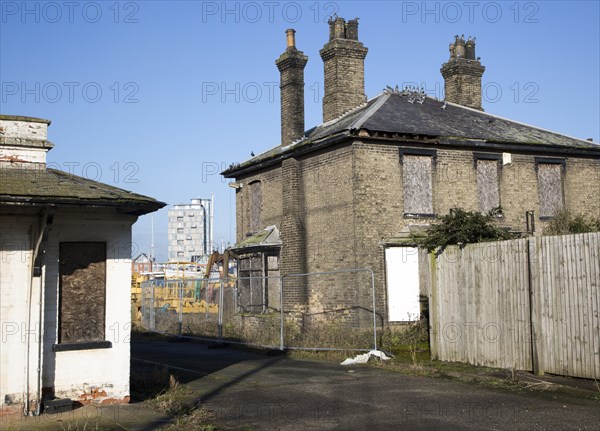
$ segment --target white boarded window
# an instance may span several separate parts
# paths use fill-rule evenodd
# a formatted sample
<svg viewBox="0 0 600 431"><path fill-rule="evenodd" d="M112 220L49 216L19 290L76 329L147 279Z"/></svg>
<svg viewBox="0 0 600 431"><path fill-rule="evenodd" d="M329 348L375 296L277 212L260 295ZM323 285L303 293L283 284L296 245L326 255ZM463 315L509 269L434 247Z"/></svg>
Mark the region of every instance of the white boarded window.
<svg viewBox="0 0 600 431"><path fill-rule="evenodd" d="M500 206L499 179L499 164L497 160L492 160L478 159L476 163L477 171L477 187L479 206L480 211L486 213Z"/></svg>
<svg viewBox="0 0 600 431"><path fill-rule="evenodd" d="M429 215L433 214L432 185L432 170L433 160L432 156L426 155L403 155L403 174L404 196L404 214L414 214Z"/></svg>
<svg viewBox="0 0 600 431"><path fill-rule="evenodd" d="M556 163L538 163L538 185L540 205L540 217L554 217L563 207L562 169L562 164Z"/></svg>
<svg viewBox="0 0 600 431"><path fill-rule="evenodd" d="M388 307L388 320L392 322L412 321L416 321L420 319L420 305L419 296L420 292L419 283L419 274L418 249L413 247L392 247L385 250Z"/></svg>

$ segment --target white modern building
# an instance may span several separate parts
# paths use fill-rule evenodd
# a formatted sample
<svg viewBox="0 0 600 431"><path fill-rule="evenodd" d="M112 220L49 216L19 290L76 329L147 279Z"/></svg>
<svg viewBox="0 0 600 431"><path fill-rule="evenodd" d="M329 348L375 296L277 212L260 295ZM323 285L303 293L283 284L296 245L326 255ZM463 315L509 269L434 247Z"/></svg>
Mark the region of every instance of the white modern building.
<svg viewBox="0 0 600 431"><path fill-rule="evenodd" d="M168 251L169 261L204 262L213 251L213 211L214 197L208 199L193 198L190 204L181 204L175 205L169 210L168 237L169 242Z"/></svg>

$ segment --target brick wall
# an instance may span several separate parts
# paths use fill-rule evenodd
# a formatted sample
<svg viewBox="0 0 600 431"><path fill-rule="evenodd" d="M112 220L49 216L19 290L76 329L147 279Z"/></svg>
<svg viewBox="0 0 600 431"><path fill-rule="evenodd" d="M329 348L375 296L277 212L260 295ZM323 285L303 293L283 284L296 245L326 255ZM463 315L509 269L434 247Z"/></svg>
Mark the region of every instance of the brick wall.
<svg viewBox="0 0 600 431"><path fill-rule="evenodd" d="M236 191L236 241L238 242L245 238L247 233L251 232L250 225L250 190L249 183L256 181L261 181L261 228L272 225L280 227L283 213L283 187L282 174L281 165L247 176L238 178L238 182L242 184L242 188Z"/></svg>
<svg viewBox="0 0 600 431"><path fill-rule="evenodd" d="M387 239L406 235L411 227L430 224L434 219L404 219L402 166L400 147L396 145L373 143L356 140L352 144L330 149L298 159L286 160L283 165L243 179L245 183L257 179L263 182L263 226L276 223L280 229L283 242L281 261L282 273L319 272L353 268L372 268L375 274L377 310L384 316L387 312L383 241ZM451 208L459 207L468 210L479 210L476 167L472 150L442 149L437 147L433 170L433 211L439 215L447 214ZM497 220L499 224L520 231L525 231L525 211L535 210L538 235L547 223L539 220L538 182L534 155L513 154L510 163L504 165L499 161L500 200L504 216ZM286 310L297 300L315 311L345 303L370 304L368 284L362 277L355 283L341 276L336 283L333 278L304 278L286 284ZM600 217L600 160L567 158L563 182L565 206L577 214ZM238 218L238 240L241 230L247 232L247 207L241 199L245 192L238 192Z"/></svg>

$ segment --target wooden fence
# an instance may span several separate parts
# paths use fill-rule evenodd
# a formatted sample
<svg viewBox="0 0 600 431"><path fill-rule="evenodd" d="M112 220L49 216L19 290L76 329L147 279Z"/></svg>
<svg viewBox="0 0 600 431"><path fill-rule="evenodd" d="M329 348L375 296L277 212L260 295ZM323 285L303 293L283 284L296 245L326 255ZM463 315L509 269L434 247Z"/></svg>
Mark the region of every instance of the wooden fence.
<svg viewBox="0 0 600 431"><path fill-rule="evenodd" d="M423 289L429 298L431 351L434 359L463 362L485 366L525 370L588 378L600 378L600 233L574 235L534 237L527 239L467 245L463 248L450 247L437 257L430 255L421 275Z"/></svg>

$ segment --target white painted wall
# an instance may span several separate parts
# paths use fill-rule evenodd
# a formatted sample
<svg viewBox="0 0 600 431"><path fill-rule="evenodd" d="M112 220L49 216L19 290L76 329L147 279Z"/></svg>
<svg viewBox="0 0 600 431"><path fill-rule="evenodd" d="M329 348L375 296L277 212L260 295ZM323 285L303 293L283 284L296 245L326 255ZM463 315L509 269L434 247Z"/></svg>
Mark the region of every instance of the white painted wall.
<svg viewBox="0 0 600 431"><path fill-rule="evenodd" d="M53 223L48 226L48 238L45 244L45 279L43 353L43 387L54 387L56 396L76 399L95 388L106 391L107 397L120 400L129 395L130 347L129 343L130 323L131 241L131 226L136 217L113 214L96 209L76 212L57 211L54 215ZM52 352L52 346L57 342L58 294L58 257L59 243L67 241L99 241L107 243L106 310L106 340L112 342L112 348L61 352ZM0 404L4 404L6 395L12 396L15 401L23 401L23 394L26 390L25 385L27 301L31 270L32 232L39 223L39 218L33 217L0 215L0 315L3 341L0 348ZM37 345L33 336L30 388L33 397L37 388ZM34 306L32 328L37 324L38 309ZM12 244L21 244L22 251L14 252ZM39 289L34 295L33 305L37 304Z"/></svg>
<svg viewBox="0 0 600 431"><path fill-rule="evenodd" d="M26 342L28 305L28 295L31 277L32 235L32 227L38 220L33 216L7 217L0 215L0 327L1 331L0 356L0 403L4 403L7 395L16 401L22 401L25 390L25 377L27 346Z"/></svg>
<svg viewBox="0 0 600 431"><path fill-rule="evenodd" d="M419 287L419 274L418 249L411 247L392 247L385 250L386 273L388 306L388 318L390 322L413 321L419 320L420 316Z"/></svg>
<svg viewBox="0 0 600 431"><path fill-rule="evenodd" d="M47 264L46 291L46 322L53 331L46 334L44 378L44 387L54 381L55 395L76 398L82 395L92 387L96 387L107 392L108 398L122 399L129 395L130 346L129 344L130 320L131 252L131 230L132 218L124 218L120 220L113 216L113 220L99 219L91 219L89 214L55 215L48 239L49 250ZM57 338L56 317L58 313L58 264L57 253L60 243L70 241L94 241L106 242L107 248L106 305L106 321L105 334L106 340L112 342L112 349L103 349L60 352L53 353L51 349Z"/></svg>

